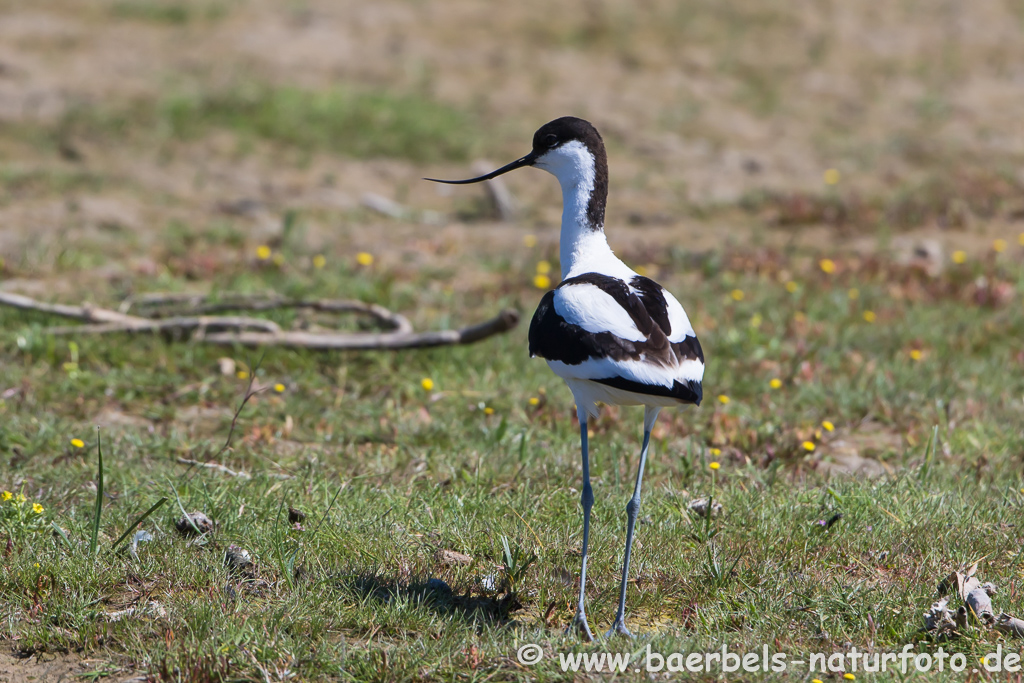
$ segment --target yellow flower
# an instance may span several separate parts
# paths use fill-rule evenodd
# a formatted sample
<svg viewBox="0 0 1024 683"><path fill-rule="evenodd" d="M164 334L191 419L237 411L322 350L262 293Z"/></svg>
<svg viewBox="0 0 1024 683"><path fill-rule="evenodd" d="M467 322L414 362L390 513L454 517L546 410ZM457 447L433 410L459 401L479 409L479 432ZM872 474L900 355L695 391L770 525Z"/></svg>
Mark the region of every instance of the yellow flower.
<svg viewBox="0 0 1024 683"><path fill-rule="evenodd" d="M829 185L835 185L839 182L840 178L840 173L837 169L833 168L828 168L823 174L823 178L825 183Z"/></svg>
<svg viewBox="0 0 1024 683"><path fill-rule="evenodd" d="M72 438L70 441L71 446L75 448L84 448L85 444L81 439L77 438Z"/></svg>
<svg viewBox="0 0 1024 683"><path fill-rule="evenodd" d="M640 265L642 266L638 266L634 269L637 274L641 276L646 276L648 275L648 271L647 267Z"/></svg>
<svg viewBox="0 0 1024 683"><path fill-rule="evenodd" d="M720 463L718 462L710 462L709 465L710 469L714 470L718 470L720 467Z"/></svg>
<svg viewBox="0 0 1024 683"><path fill-rule="evenodd" d="M724 405L724 404L728 404L730 402L730 398L726 395L722 394L724 395L719 395L717 398L719 402L720 403Z"/></svg>
<svg viewBox="0 0 1024 683"><path fill-rule="evenodd" d="M365 267L371 266L374 261L373 255L367 252L359 252L356 256L356 260L359 265Z"/></svg>
<svg viewBox="0 0 1024 683"><path fill-rule="evenodd" d="M282 383L276 383L273 388L276 393L284 393L286 389L286 386Z"/></svg>
<svg viewBox="0 0 1024 683"><path fill-rule="evenodd" d="M42 505L38 503L34 503L32 507L32 511L36 514L40 514L44 511L44 507Z"/></svg>
<svg viewBox="0 0 1024 683"><path fill-rule="evenodd" d="M827 274L831 274L835 272L836 266L835 262L830 259L823 259L818 263L821 270Z"/></svg>
<svg viewBox="0 0 1024 683"><path fill-rule="evenodd" d="M957 250L952 253L952 260L957 264L964 264L967 259L967 255L965 251L961 250Z"/></svg>
<svg viewBox="0 0 1024 683"><path fill-rule="evenodd" d="M798 290L798 285L795 281L789 280L791 281L786 282L785 286L786 290L790 293L794 293Z"/></svg>
<svg viewBox="0 0 1024 683"><path fill-rule="evenodd" d="M283 254L278 253L273 255L272 262L279 267L285 264L285 258Z"/></svg>
<svg viewBox="0 0 1024 683"><path fill-rule="evenodd" d="M750 326L756 329L760 327L763 321L762 315L755 313L750 320Z"/></svg>
<svg viewBox="0 0 1024 683"><path fill-rule="evenodd" d="M824 682L820 679L813 679L811 683L822 683Z"/></svg>
<svg viewBox="0 0 1024 683"><path fill-rule="evenodd" d="M544 290L548 289L551 285L551 279L548 275L542 274L536 274L533 279L533 283L536 288Z"/></svg>
<svg viewBox="0 0 1024 683"><path fill-rule="evenodd" d="M778 378L772 378L769 383L770 387L773 389L779 389L783 386L783 382Z"/></svg>
<svg viewBox="0 0 1024 683"><path fill-rule="evenodd" d="M824 420L821 424L824 429L829 432L834 431L835 427L833 423L828 420Z"/></svg>
<svg viewBox="0 0 1024 683"><path fill-rule="evenodd" d="M1018 244L1022 246L1024 246L1024 232L1023 232L1018 235Z"/></svg>
<svg viewBox="0 0 1024 683"><path fill-rule="evenodd" d="M866 322L871 323L875 322L877 316L873 311L869 310L863 312L863 318Z"/></svg>
<svg viewBox="0 0 1024 683"><path fill-rule="evenodd" d="M532 406L538 406L541 400L537 397L530 397L528 400L529 405Z"/></svg>
<svg viewBox="0 0 1024 683"><path fill-rule="evenodd" d="M249 377L249 373L247 371L243 370L238 370L236 373L237 378L242 379L246 379Z"/></svg>
<svg viewBox="0 0 1024 683"><path fill-rule="evenodd" d="M816 446L812 441L803 441L802 446L806 451L810 452L815 450Z"/></svg>
<svg viewBox="0 0 1024 683"><path fill-rule="evenodd" d="M431 391L434 387L434 383L432 379L428 378L423 378L420 384L424 391Z"/></svg>
<svg viewBox="0 0 1024 683"><path fill-rule="evenodd" d="M848 298L851 300L857 300L860 295L859 289L855 288L848 289Z"/></svg>
<svg viewBox="0 0 1024 683"><path fill-rule="evenodd" d="M267 260L272 256L272 251L270 247L266 245L261 245L257 247L256 254L259 260Z"/></svg>
<svg viewBox="0 0 1024 683"><path fill-rule="evenodd" d="M492 407L488 406L483 409L484 414L488 416L493 415L495 411Z"/></svg>
<svg viewBox="0 0 1024 683"><path fill-rule="evenodd" d="M320 269L324 268L326 264L326 260L325 256L321 254L316 254L312 260L312 264L316 269Z"/></svg>
<svg viewBox="0 0 1024 683"><path fill-rule="evenodd" d="M40 568L40 563L37 562L33 564L33 567L37 569Z"/></svg>
<svg viewBox="0 0 1024 683"><path fill-rule="evenodd" d="M800 311L795 312L793 317L795 321L800 323L805 322L807 318L805 314Z"/></svg>
<svg viewBox="0 0 1024 683"><path fill-rule="evenodd" d="M745 295L743 291L739 289L735 289L731 291L730 295L733 300L737 302L743 300Z"/></svg>
<svg viewBox="0 0 1024 683"><path fill-rule="evenodd" d="M18 503L23 503L27 500L24 494L19 493L14 500Z"/></svg>
<svg viewBox="0 0 1024 683"><path fill-rule="evenodd" d="M855 680L856 678L855 674L849 673L845 673L843 676L844 679L849 680Z"/></svg>
<svg viewBox="0 0 1024 683"><path fill-rule="evenodd" d="M526 247L531 248L537 245L537 239L535 235L531 234L528 234L523 237L523 242Z"/></svg>
<svg viewBox="0 0 1024 683"><path fill-rule="evenodd" d="M912 349L909 353L910 357L915 361L919 361L922 359L923 355L922 351L919 349Z"/></svg>
<svg viewBox="0 0 1024 683"><path fill-rule="evenodd" d="M12 499L13 495L10 491L4 490L0 496L0 497L4 501L8 501ZM1024 493L1024 490L1022 490L1022 493Z"/></svg>
<svg viewBox="0 0 1024 683"><path fill-rule="evenodd" d="M1005 251L1007 247L1007 242L1003 239L997 239L993 241L992 249L998 253L1001 253Z"/></svg>
<svg viewBox="0 0 1024 683"><path fill-rule="evenodd" d="M719 456L721 454L721 450L718 448L712 448L708 450L710 454L715 457Z"/></svg>
<svg viewBox="0 0 1024 683"><path fill-rule="evenodd" d="M546 274L550 273L551 269L551 264L546 260L542 260L537 263L536 268L536 272L539 274Z"/></svg>

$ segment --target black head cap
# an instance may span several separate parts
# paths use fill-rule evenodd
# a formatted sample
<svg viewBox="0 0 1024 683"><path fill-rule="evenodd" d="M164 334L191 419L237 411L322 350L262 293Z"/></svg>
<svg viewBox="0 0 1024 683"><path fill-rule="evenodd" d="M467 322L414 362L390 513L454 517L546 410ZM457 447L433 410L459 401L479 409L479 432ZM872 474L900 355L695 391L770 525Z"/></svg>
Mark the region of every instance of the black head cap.
<svg viewBox="0 0 1024 683"><path fill-rule="evenodd" d="M587 217L591 227L597 229L603 227L606 201L608 189L608 173L607 158L603 140L594 126L586 120L570 116L566 116L554 120L541 127L534 135L532 156L539 157L549 151L569 142L580 141L593 154L595 166L594 188L587 209Z"/></svg>
<svg viewBox="0 0 1024 683"><path fill-rule="evenodd" d="M586 120L570 116L565 116L546 123L536 131L533 140L533 152L539 155L568 142L578 140L587 146L589 150L597 156L605 157L603 140L594 126Z"/></svg>
<svg viewBox="0 0 1024 683"><path fill-rule="evenodd" d="M600 230L603 226L606 200L608 188L608 174L607 159L603 140L595 127L586 120L571 116L567 116L550 121L537 130L533 139L533 148L530 153L488 174L465 180L446 180L429 178L425 180L449 184L469 184L489 180L518 168L535 165L538 159L552 150L574 141L580 141L594 157L594 187L587 208L587 219L591 227Z"/></svg>

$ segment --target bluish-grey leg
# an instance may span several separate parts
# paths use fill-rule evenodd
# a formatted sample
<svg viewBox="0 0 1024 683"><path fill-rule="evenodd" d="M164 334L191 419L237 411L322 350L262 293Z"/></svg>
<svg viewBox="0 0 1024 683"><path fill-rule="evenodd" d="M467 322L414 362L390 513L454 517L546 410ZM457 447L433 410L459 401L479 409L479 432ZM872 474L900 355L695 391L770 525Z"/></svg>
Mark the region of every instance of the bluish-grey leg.
<svg viewBox="0 0 1024 683"><path fill-rule="evenodd" d="M651 430L661 408L649 406L645 408L644 434L639 467L633 494L626 507L627 515L627 535L624 556L622 577L617 615L611 629L606 633L606 638L616 633L632 637L624 622L625 604L632 543L635 525L641 503L641 487L645 464L648 452Z"/></svg>
<svg viewBox="0 0 1024 683"><path fill-rule="evenodd" d="M590 526L590 516L594 498L590 480L588 449L588 438L586 418L586 413L580 409L579 413L580 423L582 459L582 472L583 484L581 500L584 516L580 589L577 610L570 629L577 628L581 631L587 641L593 641L593 635L587 622L585 611L585 595L587 564L587 556Z"/></svg>

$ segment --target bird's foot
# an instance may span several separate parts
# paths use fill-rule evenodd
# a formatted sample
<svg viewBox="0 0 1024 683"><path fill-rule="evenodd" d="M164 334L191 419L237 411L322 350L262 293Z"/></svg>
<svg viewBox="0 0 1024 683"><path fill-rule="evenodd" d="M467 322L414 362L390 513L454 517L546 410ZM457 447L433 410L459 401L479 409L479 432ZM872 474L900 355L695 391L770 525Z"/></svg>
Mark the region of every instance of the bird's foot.
<svg viewBox="0 0 1024 683"><path fill-rule="evenodd" d="M631 639L635 637L628 629L625 624L624 619L618 618L614 623L609 631L605 635L605 639L609 639L614 635L619 634Z"/></svg>
<svg viewBox="0 0 1024 683"><path fill-rule="evenodd" d="M585 613L583 610L577 610L573 620L566 630L567 635L568 634L575 630L579 630L583 636L586 642L592 642L594 638L587 621Z"/></svg>

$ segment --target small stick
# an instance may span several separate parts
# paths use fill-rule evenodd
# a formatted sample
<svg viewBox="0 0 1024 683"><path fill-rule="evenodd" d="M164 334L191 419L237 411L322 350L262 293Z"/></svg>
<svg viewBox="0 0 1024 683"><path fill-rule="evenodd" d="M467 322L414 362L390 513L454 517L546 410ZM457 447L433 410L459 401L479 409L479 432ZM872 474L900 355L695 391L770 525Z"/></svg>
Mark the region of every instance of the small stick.
<svg viewBox="0 0 1024 683"><path fill-rule="evenodd" d="M51 304L38 301L29 297L8 292L0 292L0 304L26 310L32 310L94 323L107 323L136 324L149 322L144 318L128 315L87 304L80 306L75 306L60 304Z"/></svg>
<svg viewBox="0 0 1024 683"><path fill-rule="evenodd" d="M486 181L484 185L490 200L500 220L507 222L513 222L517 219L519 212L519 205L516 199L502 178L496 177ZM484 175L497 166L486 160L479 160L472 165L473 171L480 175Z"/></svg>
<svg viewBox="0 0 1024 683"><path fill-rule="evenodd" d="M243 295L228 295L211 302L206 296L186 294L150 294L126 299L118 309L124 314L134 306L157 308L163 306L170 308L180 308L184 305L185 311L192 314L201 315L237 310L265 311L285 308L304 309L332 313L355 313L368 315L384 326L396 331L411 332L413 327L405 316L391 311L379 305L352 300L308 299L291 299L270 295L247 296ZM151 317L162 317L163 312L158 310L153 313Z"/></svg>
<svg viewBox="0 0 1024 683"><path fill-rule="evenodd" d="M508 308L492 319L463 329L416 333L371 333L355 334L333 333L312 333L300 331L283 331L277 334L257 332L232 332L208 334L202 340L207 343L222 345L263 346L282 346L320 350L359 350L424 348L436 346L470 344L491 336L505 332L515 327L519 319L519 313Z"/></svg>
<svg viewBox="0 0 1024 683"><path fill-rule="evenodd" d="M247 317L205 316L190 316L154 320L141 318L120 322L111 322L88 325L47 328L47 332L58 335L80 334L105 334L123 332L133 333L184 332L195 330L201 339L209 329L255 329L271 334L280 332L280 327L272 321L264 319Z"/></svg>
<svg viewBox="0 0 1024 683"><path fill-rule="evenodd" d="M213 462L203 462L181 457L176 460L180 464L210 469L218 471L228 475L245 479L250 479L251 475L243 471L235 471L221 464Z"/></svg>

